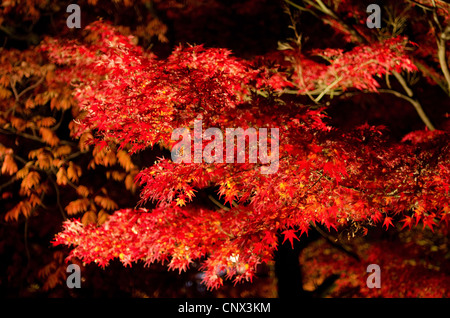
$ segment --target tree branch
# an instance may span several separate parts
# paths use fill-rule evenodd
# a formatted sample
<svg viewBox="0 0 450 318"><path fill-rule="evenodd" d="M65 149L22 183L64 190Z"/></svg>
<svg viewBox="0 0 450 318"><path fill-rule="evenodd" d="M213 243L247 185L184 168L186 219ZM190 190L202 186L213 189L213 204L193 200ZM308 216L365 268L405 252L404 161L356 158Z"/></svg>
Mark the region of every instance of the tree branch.
<svg viewBox="0 0 450 318"><path fill-rule="evenodd" d="M441 69L444 75L444 77L447 83L447 94L449 94L450 96L450 72L447 64L446 57L446 33L448 31L446 31L442 33L441 34L437 42L438 50L438 57ZM450 26L448 26L446 30L448 29L449 34L450 32Z"/></svg>
<svg viewBox="0 0 450 318"><path fill-rule="evenodd" d="M393 71L393 74L399 82L407 94L408 96L404 95L399 92L392 90L378 90L385 92L393 94L398 97L402 98L410 102L414 107L419 116L425 124L430 131L434 131L435 129L434 125L433 125L423 109L419 101L415 98L413 98L414 94L411 88L410 89L402 75L395 71Z"/></svg>
<svg viewBox="0 0 450 318"><path fill-rule="evenodd" d="M421 105L417 100L403 94L397 91L389 89L378 89L378 92L392 94L407 101L413 105L416 110L416 111L421 119L425 124L430 131L434 131L436 129L435 128L424 111Z"/></svg>
<svg viewBox="0 0 450 318"><path fill-rule="evenodd" d="M17 95L17 99L21 97L23 95L28 91L33 89L38 86L44 81L45 77L41 77L37 82L32 85L29 86L23 90Z"/></svg>
<svg viewBox="0 0 450 318"><path fill-rule="evenodd" d="M54 187L56 196L56 203L64 220L67 220L67 216L61 204L60 199L60 194L59 189L57 184L52 178L49 174L48 176L49 180L50 180Z"/></svg>

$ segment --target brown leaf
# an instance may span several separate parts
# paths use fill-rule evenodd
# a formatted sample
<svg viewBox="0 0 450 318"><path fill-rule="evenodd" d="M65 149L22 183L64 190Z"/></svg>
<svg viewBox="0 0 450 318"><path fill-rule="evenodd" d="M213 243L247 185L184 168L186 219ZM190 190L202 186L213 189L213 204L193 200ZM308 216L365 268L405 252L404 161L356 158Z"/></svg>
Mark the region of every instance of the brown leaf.
<svg viewBox="0 0 450 318"><path fill-rule="evenodd" d="M81 221L85 226L89 224L93 224L97 222L97 217L96 213L92 211L87 211L89 212L85 212L81 220Z"/></svg>
<svg viewBox="0 0 450 318"><path fill-rule="evenodd" d="M65 209L69 215L77 214L77 213L86 211L88 207L90 202L89 199L85 198L81 198L83 199L78 199L71 202L65 207Z"/></svg>
<svg viewBox="0 0 450 318"><path fill-rule="evenodd" d="M97 195L94 199L95 203L96 203L103 208L107 210L114 210L118 208L118 206L114 201L109 198Z"/></svg>
<svg viewBox="0 0 450 318"><path fill-rule="evenodd" d="M108 220L110 215L105 211L102 209L99 213L97 219L97 221L98 225L102 225L104 223Z"/></svg>

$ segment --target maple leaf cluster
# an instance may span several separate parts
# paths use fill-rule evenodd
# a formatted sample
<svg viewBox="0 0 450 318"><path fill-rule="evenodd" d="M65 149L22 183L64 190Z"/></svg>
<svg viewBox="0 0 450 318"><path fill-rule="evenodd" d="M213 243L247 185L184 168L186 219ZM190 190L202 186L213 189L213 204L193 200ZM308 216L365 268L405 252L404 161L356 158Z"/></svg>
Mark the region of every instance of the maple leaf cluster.
<svg viewBox="0 0 450 318"><path fill-rule="evenodd" d="M93 137L90 132L78 133L78 140L73 138L78 128L72 121L67 127L70 132L66 136L61 133L62 122L69 117L76 118L79 114L79 109L74 102L71 89L55 80L55 65L47 62L42 52L31 50L20 52L16 50L4 51L1 58L0 87L1 112L0 121L1 142L0 147L1 175L10 179L7 183L1 185L2 195L7 208L15 200L20 199L16 204L6 209L5 220L18 220L21 215L27 218L43 207L47 198L56 194L58 207L63 218L83 212L85 223L89 220L96 222L98 213L102 220L108 217L106 211L117 209L117 204L109 198L105 188L97 191L81 180L87 169L94 169L98 166L112 167L106 174L106 178L118 181L126 180L126 188L131 191L136 190L133 181L138 171L127 151L112 149L103 149L99 146L88 147L87 141ZM70 195L71 199L64 208L60 199L60 190L68 186L74 191ZM80 163L77 159L88 155L92 156L86 165ZM13 193L12 187L16 184L21 184L18 193Z"/></svg>
<svg viewBox="0 0 450 318"><path fill-rule="evenodd" d="M130 144L134 153L159 142L170 143L170 135L174 127L186 127L195 117L198 112L212 112L214 107L227 111L233 109L244 93L242 86L251 79L251 72L245 64L230 57L230 52L224 49L216 49L206 50L199 46L183 50L179 47L166 61L158 61L155 56L143 53L141 48L132 44L131 40L101 23L94 23L85 29L92 31L91 40L96 42L88 47L74 43L65 45L63 50L54 49L57 44L52 43L43 46L57 62L73 63L76 68L60 73L69 81L79 81L83 82L76 90L76 97L85 105L89 105L80 130L94 127L104 144L110 140L119 143L121 147ZM114 93L114 100L109 98Z"/></svg>
<svg viewBox="0 0 450 318"><path fill-rule="evenodd" d="M126 265L139 260L146 262L167 261L171 269L185 270L194 260L203 259L204 281L209 288L219 287L225 278L234 278L235 282L252 279L259 263L269 262L277 245L277 233L281 233L291 244L312 227L320 225L338 230L358 222L365 226L381 223L388 229L401 214L405 228L421 223L431 228L438 224L447 224L449 212L450 149L448 132L441 131L411 133L401 144L386 137L382 128L365 125L344 133L327 125L323 112L298 105L293 101L276 98L274 94L281 87L267 76L267 68L259 69L249 62L234 57L225 49L207 49L201 46L179 47L166 59L158 59L133 44L132 38L122 35L108 24L97 22L87 27L91 33L84 43L50 40L41 47L60 65L59 79L76 87L76 98L83 112L78 121L79 134L90 132L94 137L92 142L105 149L116 145L133 153L157 145L172 150L171 132L176 128L191 127L198 115L203 115L205 127L280 128L278 172L266 175L260 174L260 163L188 163L178 164L163 158L138 173L136 181L141 187L141 203L151 200L158 205L153 209L127 209L116 211L102 226L84 225L77 220L66 221L62 232L55 238L54 243L74 246L70 256L105 266L114 258L118 258ZM307 85L298 89L314 90L321 85L319 96L323 97L335 79L342 88L376 89L378 85L373 77L387 72L416 69L403 53L406 42L400 37L372 45L359 47L348 52L327 50L320 52L330 60L330 65L314 65L295 73L296 85L307 75ZM224 203L218 202L216 209L204 207L193 201L198 191L217 186L217 193Z"/></svg>
<svg viewBox="0 0 450 318"><path fill-rule="evenodd" d="M390 38L380 42L357 46L351 50L346 52L342 49L330 49L320 50L316 49L311 52L309 57L292 48L285 50L285 57L291 64L289 74L283 76L283 72L278 72L268 81L280 91L286 88L295 89L298 94L320 95L315 99L317 103L323 95L331 92L335 94L353 88L359 90L377 91L380 85L374 76L379 78L394 71L400 72L404 70L410 72L418 69L405 52L408 42L404 37ZM321 57L323 62L314 61L311 57Z"/></svg>

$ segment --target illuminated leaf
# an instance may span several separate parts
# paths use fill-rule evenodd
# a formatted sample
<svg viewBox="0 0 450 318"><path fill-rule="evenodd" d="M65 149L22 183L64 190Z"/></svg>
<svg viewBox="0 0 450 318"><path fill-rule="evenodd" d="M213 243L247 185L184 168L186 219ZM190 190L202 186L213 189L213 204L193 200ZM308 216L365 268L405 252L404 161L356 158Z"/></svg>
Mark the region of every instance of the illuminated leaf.
<svg viewBox="0 0 450 318"><path fill-rule="evenodd" d="M14 160L12 155L8 154L4 157L1 171L1 173L4 174L12 175L18 171L18 169L17 165Z"/></svg>
<svg viewBox="0 0 450 318"><path fill-rule="evenodd" d="M65 208L65 209L69 215L71 215L86 211L88 208L90 202L89 199L85 198L81 198L83 199L78 199L74 201L71 201Z"/></svg>
<svg viewBox="0 0 450 318"><path fill-rule="evenodd" d="M40 133L44 142L45 142L51 146L55 146L59 143L59 139L56 135L51 129L43 127L42 126L39 130Z"/></svg>

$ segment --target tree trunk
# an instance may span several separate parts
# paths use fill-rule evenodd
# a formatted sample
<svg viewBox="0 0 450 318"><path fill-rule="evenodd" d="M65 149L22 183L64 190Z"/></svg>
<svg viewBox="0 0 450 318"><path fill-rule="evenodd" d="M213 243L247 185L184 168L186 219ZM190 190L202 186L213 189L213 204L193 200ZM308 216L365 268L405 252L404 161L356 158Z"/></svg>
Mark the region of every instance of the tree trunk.
<svg viewBox="0 0 450 318"><path fill-rule="evenodd" d="M278 249L275 253L275 273L277 278L278 298L301 298L322 297L324 293L328 290L339 277L338 275L332 275L328 277L313 291L307 291L303 289L303 284L301 266L299 257L302 250L308 246L312 242L321 237L320 233L315 230L310 230L307 237L306 235L301 236L299 241L294 241L293 249L290 242L281 243L283 242L283 235L279 235L278 242L279 242Z"/></svg>

